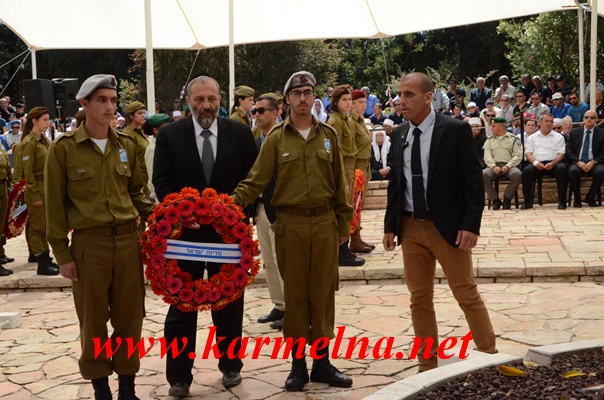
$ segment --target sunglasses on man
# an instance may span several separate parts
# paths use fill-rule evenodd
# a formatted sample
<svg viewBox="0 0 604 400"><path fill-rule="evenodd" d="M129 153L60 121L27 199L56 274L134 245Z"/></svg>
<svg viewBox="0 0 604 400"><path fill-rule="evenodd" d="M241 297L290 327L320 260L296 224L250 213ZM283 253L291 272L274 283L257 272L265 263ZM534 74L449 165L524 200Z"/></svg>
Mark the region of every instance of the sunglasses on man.
<svg viewBox="0 0 604 400"><path fill-rule="evenodd" d="M257 113L261 115L264 114L265 111L273 111L276 109L261 107L251 110L251 114L253 115L257 115L255 114Z"/></svg>

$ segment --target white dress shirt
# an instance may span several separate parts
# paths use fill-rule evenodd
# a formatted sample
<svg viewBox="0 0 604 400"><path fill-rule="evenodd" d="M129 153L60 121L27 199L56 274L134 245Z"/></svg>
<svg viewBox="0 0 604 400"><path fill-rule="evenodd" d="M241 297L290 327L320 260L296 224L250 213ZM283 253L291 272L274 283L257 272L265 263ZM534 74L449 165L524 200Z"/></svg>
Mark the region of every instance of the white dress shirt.
<svg viewBox="0 0 604 400"><path fill-rule="evenodd" d="M540 130L536 132L528 137L525 142L525 153L532 153L535 159L540 162L551 161L555 159L560 154L564 154L566 151L565 141L563 136L559 133L552 130L548 135L543 135Z"/></svg>

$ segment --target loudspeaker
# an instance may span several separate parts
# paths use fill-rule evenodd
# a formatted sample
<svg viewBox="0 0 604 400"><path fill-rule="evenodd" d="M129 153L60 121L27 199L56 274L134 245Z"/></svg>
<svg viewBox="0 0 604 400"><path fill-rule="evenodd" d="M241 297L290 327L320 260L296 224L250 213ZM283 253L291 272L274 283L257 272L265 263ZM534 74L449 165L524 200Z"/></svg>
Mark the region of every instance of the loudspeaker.
<svg viewBox="0 0 604 400"><path fill-rule="evenodd" d="M23 87L26 100L26 112L29 112L33 108L39 106L45 107L49 109L49 117L54 120L57 116L54 94L53 83L51 80L41 79L25 79L23 82Z"/></svg>
<svg viewBox="0 0 604 400"><path fill-rule="evenodd" d="M52 80L54 87L54 96L57 109L57 114L61 117L71 116L72 118L78 111L80 106L79 101L76 100L75 97L79 89L79 82L77 78L56 78Z"/></svg>

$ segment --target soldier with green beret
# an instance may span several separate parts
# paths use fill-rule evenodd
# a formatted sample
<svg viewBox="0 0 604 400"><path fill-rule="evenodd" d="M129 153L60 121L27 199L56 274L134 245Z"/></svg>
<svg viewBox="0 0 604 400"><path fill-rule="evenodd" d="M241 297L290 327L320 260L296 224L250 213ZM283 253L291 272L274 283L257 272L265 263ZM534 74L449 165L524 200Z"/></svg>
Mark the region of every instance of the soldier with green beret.
<svg viewBox="0 0 604 400"><path fill-rule="evenodd" d="M251 110L254 103L254 97L255 91L251 87L245 86L239 86L234 89L234 105L231 111L231 119L238 121L245 124L251 128L252 126L252 121L251 117L247 113Z"/></svg>
<svg viewBox="0 0 604 400"><path fill-rule="evenodd" d="M108 340L107 321L113 326L112 340L133 338L136 342L141 336L145 291L136 220L139 216L145 220L151 213L154 205L142 193L143 183L135 144L131 136L110 129L117 102L117 81L113 75L94 75L83 83L76 97L86 112L86 120L74 131L65 133L50 146L45 173L47 177L45 184L48 214L47 235L60 267L61 275L72 280L74 302L80 325L80 336L82 351L79 361L79 368L83 379L91 379L95 392L95 399L108 400L113 399L107 378L115 371L118 375L120 400L137 400L134 387L135 375L141 366L137 348L132 355L122 344L112 356L96 355L93 339L99 339L103 344ZM72 229L71 240L68 235Z"/></svg>
<svg viewBox="0 0 604 400"><path fill-rule="evenodd" d="M511 200L514 196L522 179L522 173L518 167L523 157L523 149L520 140L514 135L506 131L506 124L507 122L505 118L498 117L491 120L492 136L488 138L484 144L484 161L487 167L483 169L483 177L485 190L489 198L493 203L493 210L497 210L503 205L503 209L511 209ZM500 177L505 177L509 179L509 183L504 193L503 203L499 200L498 194L493 186L493 181Z"/></svg>
<svg viewBox="0 0 604 400"><path fill-rule="evenodd" d="M160 127L170 122L170 116L164 113L159 113L149 117L145 117L145 124L143 125L143 129L148 137L150 137L148 146L145 152L145 160L149 177L147 182L149 191L149 198L157 205L159 202L155 193L155 189L152 182L154 153L155 149L155 138L156 138Z"/></svg>
<svg viewBox="0 0 604 400"><path fill-rule="evenodd" d="M332 386L347 387L352 386L352 379L339 371L329 362L329 346L317 349L310 376L307 368L305 354L305 343L334 338L335 310L335 292L338 287L338 244L346 242L349 236L349 224L352 217L352 208L348 200L342 157L337 135L333 128L312 118L311 108L315 98L314 89L316 81L312 73L300 71L293 74L287 82L284 90L286 102L290 105L290 114L284 122L275 126L265 140L254 165L245 180L239 183L232 196L236 203L245 207L255 201L272 179L276 181L271 204L277 209L277 219L273 226L278 267L284 282L284 290L286 307L283 325L283 336L295 341L292 351L292 369L285 382L285 388L289 391L301 391L309 380L327 383Z"/></svg>
<svg viewBox="0 0 604 400"><path fill-rule="evenodd" d="M149 141L142 128L143 124L145 123L146 107L142 102L134 101L127 106L124 111L126 118L126 127L122 132L132 138L136 144L136 148L139 164L144 181L143 192L148 195L148 190L147 183L149 179L149 175L145 161L145 151L149 143Z"/></svg>

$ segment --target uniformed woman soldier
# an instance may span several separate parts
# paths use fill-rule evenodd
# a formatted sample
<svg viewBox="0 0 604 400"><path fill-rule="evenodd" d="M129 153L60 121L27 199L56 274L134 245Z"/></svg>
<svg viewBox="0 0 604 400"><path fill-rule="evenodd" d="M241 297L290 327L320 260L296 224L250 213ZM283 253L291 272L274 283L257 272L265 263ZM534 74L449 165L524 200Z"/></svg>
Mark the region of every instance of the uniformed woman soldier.
<svg viewBox="0 0 604 400"><path fill-rule="evenodd" d="M38 264L37 275L59 275L59 266L51 261L49 247L46 237L46 210L44 190L44 168L50 140L44 134L49 124L49 109L42 107L35 107L28 113L22 136L22 165L25 182L25 201L29 215L30 235L29 239L31 250L35 257Z"/></svg>
<svg viewBox="0 0 604 400"><path fill-rule="evenodd" d="M339 85L333 90L331 105L332 113L328 119L327 124L333 127L337 132L340 144L343 159L345 179L348 199L348 203L352 206L354 197L355 168L357 152L354 136L350 130L347 113L351 110L352 104L351 94L348 85ZM354 256L348 246L349 240L339 246L339 250L338 261L340 266L361 266L365 263L364 259ZM310 103L309 107L313 106Z"/></svg>
<svg viewBox="0 0 604 400"><path fill-rule="evenodd" d="M2 146L0 146L0 233L3 229L5 220L4 216L7 214L8 204L8 186L12 179L12 173L8 155ZM14 258L7 257L4 250L4 246L6 243L6 237L1 234L0 241L0 276L6 276L12 274L13 271L5 268L1 265L14 261Z"/></svg>
<svg viewBox="0 0 604 400"><path fill-rule="evenodd" d="M252 122L251 117L246 113L251 110L254 103L254 97L255 91L253 88L246 86L239 86L234 89L234 105L231 111L231 119L241 122L252 128Z"/></svg>

